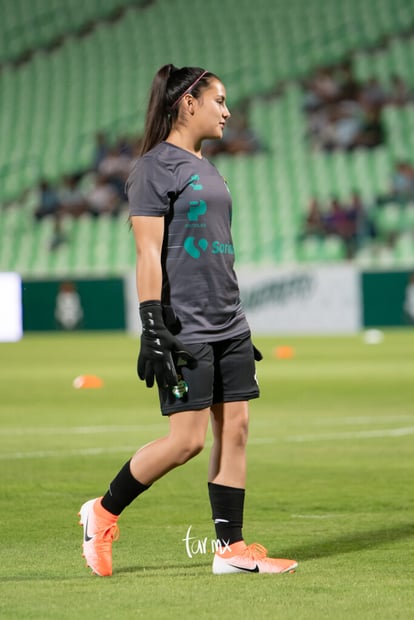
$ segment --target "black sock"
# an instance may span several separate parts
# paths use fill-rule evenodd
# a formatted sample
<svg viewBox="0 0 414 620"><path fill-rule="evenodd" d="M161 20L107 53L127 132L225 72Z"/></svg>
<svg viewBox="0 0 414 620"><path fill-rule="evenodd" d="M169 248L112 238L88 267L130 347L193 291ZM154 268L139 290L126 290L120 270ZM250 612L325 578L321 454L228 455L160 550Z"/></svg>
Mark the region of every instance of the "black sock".
<svg viewBox="0 0 414 620"><path fill-rule="evenodd" d="M141 483L134 478L130 469L130 461L128 461L110 484L107 492L102 499L101 503L103 507L114 515L118 515L139 495L148 489L150 487Z"/></svg>
<svg viewBox="0 0 414 620"><path fill-rule="evenodd" d="M230 545L236 542L243 540L242 532L245 490L244 489L225 486L209 482L208 485L211 508L212 508L212 515L215 525L217 539L224 545Z"/></svg>

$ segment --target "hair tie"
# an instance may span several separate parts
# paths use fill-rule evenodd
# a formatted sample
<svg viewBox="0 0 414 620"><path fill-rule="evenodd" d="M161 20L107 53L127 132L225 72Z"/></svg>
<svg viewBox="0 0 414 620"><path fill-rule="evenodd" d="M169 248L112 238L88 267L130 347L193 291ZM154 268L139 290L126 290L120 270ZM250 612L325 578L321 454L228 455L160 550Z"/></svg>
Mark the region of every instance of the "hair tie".
<svg viewBox="0 0 414 620"><path fill-rule="evenodd" d="M203 73L196 79L194 81L174 103L172 104L171 109L175 108L185 95L189 93L196 85L208 72L209 71L203 71Z"/></svg>

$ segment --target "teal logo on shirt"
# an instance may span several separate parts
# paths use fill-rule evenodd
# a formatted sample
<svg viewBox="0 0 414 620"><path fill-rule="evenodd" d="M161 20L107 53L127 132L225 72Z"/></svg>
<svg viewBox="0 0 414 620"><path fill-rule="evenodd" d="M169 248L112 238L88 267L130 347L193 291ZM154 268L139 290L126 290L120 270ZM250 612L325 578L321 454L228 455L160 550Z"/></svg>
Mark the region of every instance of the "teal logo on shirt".
<svg viewBox="0 0 414 620"><path fill-rule="evenodd" d="M200 177L198 176L200 175L193 175L190 179L190 185L194 191L199 191L203 189L203 185L200 183L198 183Z"/></svg>
<svg viewBox="0 0 414 620"><path fill-rule="evenodd" d="M191 201L189 209L187 213L187 217L190 222L197 222L199 217L205 214L207 210L207 204L202 200L198 201Z"/></svg>
<svg viewBox="0 0 414 620"><path fill-rule="evenodd" d="M192 258L197 259L201 258L201 252L206 252L209 246L209 242L204 238L199 239L201 240L196 241L194 237L190 236L185 239L183 246L186 251ZM217 254L234 255L234 248L232 244L228 243L222 243L218 241L214 241L211 245L211 254Z"/></svg>
<svg viewBox="0 0 414 620"><path fill-rule="evenodd" d="M191 236L184 239L184 248L189 255L196 259L200 258L201 254L200 249L204 252L207 250L209 244L207 240L203 238L197 241L197 245L195 242L195 238Z"/></svg>
<svg viewBox="0 0 414 620"><path fill-rule="evenodd" d="M214 241L212 244L212 254L229 254L234 255L234 248L232 244L226 243L222 243L218 241Z"/></svg>

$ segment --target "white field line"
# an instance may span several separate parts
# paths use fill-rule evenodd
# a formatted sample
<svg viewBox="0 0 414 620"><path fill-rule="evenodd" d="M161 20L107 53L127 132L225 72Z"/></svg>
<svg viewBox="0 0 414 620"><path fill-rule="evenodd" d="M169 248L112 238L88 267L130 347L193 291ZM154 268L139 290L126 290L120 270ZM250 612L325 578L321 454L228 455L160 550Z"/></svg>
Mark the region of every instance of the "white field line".
<svg viewBox="0 0 414 620"><path fill-rule="evenodd" d="M319 515L313 514L293 514L292 513L291 518L300 519L308 519L321 520L326 519L333 518L337 519L340 516L336 514L323 514Z"/></svg>
<svg viewBox="0 0 414 620"><path fill-rule="evenodd" d="M384 424L414 421L414 414L409 414L405 415L400 415L392 416L394 415L382 416L347 416L331 418L317 418L309 422L314 425L329 427L327 426L356 425L369 425Z"/></svg>
<svg viewBox="0 0 414 620"><path fill-rule="evenodd" d="M91 426L69 427L22 427L0 428L0 436L38 435L79 435L110 433L132 433L150 430L166 429L166 425L162 424L153 424L151 425L111 425L105 426L101 425Z"/></svg>
<svg viewBox="0 0 414 620"><path fill-rule="evenodd" d="M133 453L138 448L130 446L115 446L117 447L97 448L90 448L70 450L33 451L31 452L17 452L5 454L0 454L0 460L38 459L45 458L65 457L88 456L94 456L104 454L123 452Z"/></svg>
<svg viewBox="0 0 414 620"><path fill-rule="evenodd" d="M288 436L279 440L276 438L252 438L249 442L250 445L261 445L274 443L278 441L292 443L300 443L324 441L358 439L395 438L414 435L414 427L403 427L390 429L363 431L296 435ZM13 460L24 459L64 457L79 456L92 456L104 454L123 452L133 453L137 449L138 445L132 446L116 446L101 448L98 447L68 450L32 451L24 452L24 451L5 453L0 453L0 460ZM100 428L110 428L108 427L90 427L91 429ZM130 427L111 427L114 428L132 428ZM141 429L150 427L140 427ZM211 446L211 441L207 443Z"/></svg>
<svg viewBox="0 0 414 620"><path fill-rule="evenodd" d="M134 446L113 446L104 448L102 447L67 450L32 451L26 452L23 451L0 454L0 460L15 460L24 459L47 458L81 456L92 456L104 454L128 452L132 455L140 446L136 445ZM252 438L249 443L255 445L260 445L274 443L275 440L271 438ZM207 446L211 446L211 441L207 442Z"/></svg>
<svg viewBox="0 0 414 620"><path fill-rule="evenodd" d="M295 435L286 437L284 441L293 442L302 442L325 441L339 440L360 439L370 439L390 437L394 438L406 436L414 434L414 427L407 427L401 428L375 430L342 432L331 433Z"/></svg>
<svg viewBox="0 0 414 620"><path fill-rule="evenodd" d="M148 431L164 430L168 425L161 423L156 424L136 425L101 425L70 427L10 427L0 428L0 436L43 435L80 435L114 433L136 433ZM318 418L314 420L309 420L310 424L324 427L346 425L361 425L365 424L369 425L394 423L414 420L414 414L412 415L390 416L363 416L332 418ZM260 427L264 425L257 420L253 420L254 425Z"/></svg>

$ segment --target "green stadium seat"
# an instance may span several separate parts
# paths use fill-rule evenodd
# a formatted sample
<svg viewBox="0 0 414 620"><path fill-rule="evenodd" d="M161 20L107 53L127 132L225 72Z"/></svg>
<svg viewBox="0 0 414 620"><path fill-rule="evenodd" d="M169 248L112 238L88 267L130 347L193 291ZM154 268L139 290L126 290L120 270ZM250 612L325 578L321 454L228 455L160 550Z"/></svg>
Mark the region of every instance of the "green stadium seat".
<svg viewBox="0 0 414 620"><path fill-rule="evenodd" d="M375 266L375 247L371 244L366 244L359 248L356 252L353 260L354 260L355 264L361 268L371 268Z"/></svg>
<svg viewBox="0 0 414 620"><path fill-rule="evenodd" d="M404 231L414 231L414 203L408 203L403 210L402 215L401 229Z"/></svg>
<svg viewBox="0 0 414 620"><path fill-rule="evenodd" d="M392 247L385 245L378 247L375 259L376 261L376 266L386 269L390 268L394 268L397 264L395 253L394 249Z"/></svg>
<svg viewBox="0 0 414 620"><path fill-rule="evenodd" d="M37 51L25 65L4 67L0 74L0 160L9 164L0 168L0 201L15 199L25 187L34 186L43 175L52 180L89 165L93 154L95 132L102 130L115 137L120 131L138 135L142 131L148 87L155 69L171 58L179 65L186 64L190 54L196 64L207 67L221 75L227 86L231 108L247 97L253 98L250 120L267 150L254 158L218 159L218 168L229 180L235 207L233 229L239 262L335 260L344 256L344 247L336 240L295 242L308 198L315 195L325 202L334 194L346 199L355 188L370 205L378 194L386 192L395 157L413 153L414 131L414 107L384 110L389 142L386 149L348 154L309 153L303 138L306 128L301 108L302 92L296 80L319 64L337 60L349 51L397 33L414 21L414 6L406 0L374 0L333 3L329 0L310 0L305 6L280 0L264 0L253 7L247 0L210 0L208 12L204 0L193 0L192 13L204 15L196 30L188 16L188 0L158 0L142 10L130 0L67 0L63 10L61 0L38 0L25 9L22 0L3 0L8 6L0 26L0 63L6 50L16 57L29 46L43 45L58 35L65 35L64 43L51 52ZM68 227L69 244L51 256L47 248L48 225L38 227L17 260L20 243L0 249L0 257L24 269L78 270L123 269L134 265L134 244L120 242L124 234L123 225L116 222L81 220ZM361 48L355 56L357 75L363 79L374 73L387 80L396 69L413 86L414 42L395 39L374 54ZM385 208L378 217L381 234L397 234L404 229L412 230L413 210L406 208L399 215ZM80 38L73 35L90 20L101 21L88 35ZM122 17L113 23L102 22L109 14L122 7L128 7ZM280 81L287 80L283 93L276 99L266 97ZM42 20L40 28L26 27L38 19Z"/></svg>
<svg viewBox="0 0 414 620"><path fill-rule="evenodd" d="M387 238L391 235L393 235L401 231L402 225L402 210L400 204L386 204L378 210L376 218L376 226L381 236Z"/></svg>
<svg viewBox="0 0 414 620"><path fill-rule="evenodd" d="M346 258L346 246L343 240L337 236L329 236L322 240L322 254L324 262L334 262L341 261Z"/></svg>
<svg viewBox="0 0 414 620"><path fill-rule="evenodd" d="M414 267L414 237L412 232L404 232L397 238L394 249L394 254L397 264L401 266Z"/></svg>
<svg viewBox="0 0 414 620"><path fill-rule="evenodd" d="M300 261L304 262L308 262L315 263L323 261L323 253L322 244L320 239L316 237L309 237L300 242L298 250L298 256Z"/></svg>

